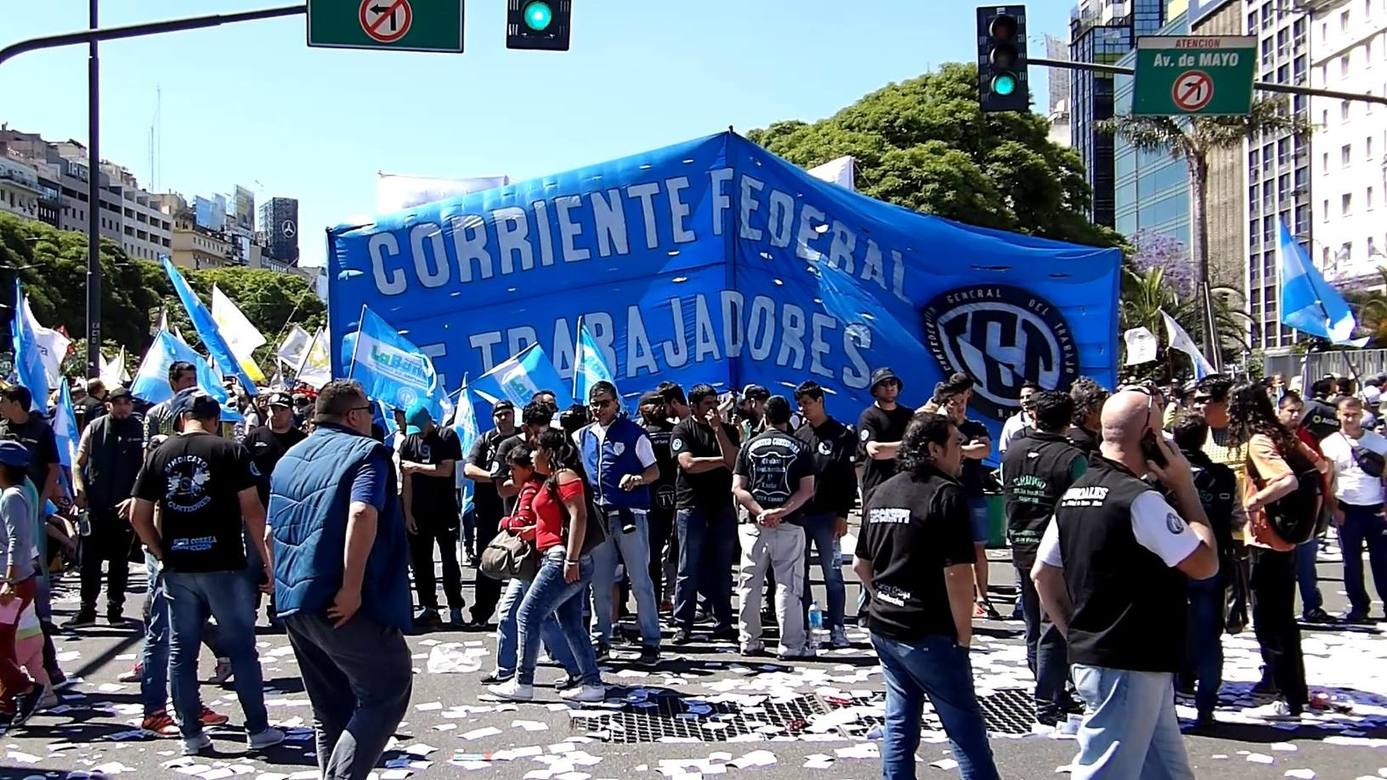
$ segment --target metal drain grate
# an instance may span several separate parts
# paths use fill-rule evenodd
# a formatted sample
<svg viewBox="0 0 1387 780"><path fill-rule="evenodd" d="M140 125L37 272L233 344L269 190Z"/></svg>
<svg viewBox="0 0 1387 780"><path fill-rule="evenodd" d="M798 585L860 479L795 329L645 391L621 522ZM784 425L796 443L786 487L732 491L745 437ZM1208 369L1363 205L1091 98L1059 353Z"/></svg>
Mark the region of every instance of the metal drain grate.
<svg viewBox="0 0 1387 780"><path fill-rule="evenodd" d="M572 718L574 730L605 742L631 744L670 741L722 742L749 735L759 735L767 739L782 736L793 736L805 731L815 717L846 707L868 707L879 711L884 703L884 693L866 697L823 699L810 695L745 707L725 702L705 702L670 692L661 692L639 701L629 701L609 715ZM1026 734L1031 733L1033 704L1031 695L1026 689L1003 689L979 698L989 732L1004 734ZM861 738L884 723L883 716L863 714L855 722L839 728L844 737ZM924 730L941 731L942 725L931 707L927 705L923 721Z"/></svg>

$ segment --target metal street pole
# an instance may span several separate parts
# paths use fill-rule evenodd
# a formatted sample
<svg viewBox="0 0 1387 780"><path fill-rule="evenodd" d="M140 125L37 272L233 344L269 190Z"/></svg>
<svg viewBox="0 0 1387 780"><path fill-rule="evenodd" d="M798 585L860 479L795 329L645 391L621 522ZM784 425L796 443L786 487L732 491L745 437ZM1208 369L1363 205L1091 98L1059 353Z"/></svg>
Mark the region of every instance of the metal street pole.
<svg viewBox="0 0 1387 780"><path fill-rule="evenodd" d="M88 184L88 239L86 335L87 341L87 378L100 376L101 321L101 300L102 273L100 263L100 236L101 180L99 139L100 132L99 59L98 42L93 39L89 44L88 87L89 91ZM89 0L89 29L98 30L98 0Z"/></svg>

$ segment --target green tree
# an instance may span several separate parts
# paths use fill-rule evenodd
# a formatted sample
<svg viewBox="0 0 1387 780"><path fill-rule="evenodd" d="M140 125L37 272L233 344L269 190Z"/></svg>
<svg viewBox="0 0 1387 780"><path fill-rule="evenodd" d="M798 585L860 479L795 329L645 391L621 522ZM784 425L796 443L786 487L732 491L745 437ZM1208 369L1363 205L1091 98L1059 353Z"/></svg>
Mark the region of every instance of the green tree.
<svg viewBox="0 0 1387 780"><path fill-rule="evenodd" d="M1244 141L1256 139L1261 134L1308 136L1312 127L1304 118L1290 111L1286 100L1279 98L1265 98L1254 101L1249 115L1187 118L1124 115L1099 123L1100 131L1116 134L1138 151L1163 151L1186 163L1194 224L1191 233L1191 254L1194 260L1198 297L1211 314L1215 311L1209 275L1208 224L1208 187L1210 156L1217 150L1242 148ZM1222 368L1222 354L1209 348L1218 343L1213 317L1201 316L1200 337L1205 352L1217 370Z"/></svg>
<svg viewBox="0 0 1387 780"><path fill-rule="evenodd" d="M1165 268L1158 266L1143 267L1129 262L1123 264L1119 316L1122 331L1143 326L1163 342L1165 330L1162 312L1169 315L1188 332L1194 331L1201 322L1201 309L1198 297L1191 289L1181 290L1181 285L1173 281ZM1226 287L1212 288L1215 316L1215 326L1219 342L1225 350L1242 352L1248 348L1244 336L1249 319L1243 311L1239 291ZM1144 367L1145 371L1154 371L1166 378L1178 376L1189 362L1189 358L1178 351L1164 348L1158 356L1158 365Z"/></svg>
<svg viewBox="0 0 1387 780"><path fill-rule="evenodd" d="M1085 215L1092 199L1078 154L1048 141L1049 123L1040 115L1011 113L984 114L978 106L975 66L953 63L928 74L872 92L829 118L815 122L783 121L749 133L748 138L798 165L812 167L849 154L856 159L857 188L860 192L904 207L968 223L1094 245L1115 246L1121 240L1112 230L1092 224Z"/></svg>

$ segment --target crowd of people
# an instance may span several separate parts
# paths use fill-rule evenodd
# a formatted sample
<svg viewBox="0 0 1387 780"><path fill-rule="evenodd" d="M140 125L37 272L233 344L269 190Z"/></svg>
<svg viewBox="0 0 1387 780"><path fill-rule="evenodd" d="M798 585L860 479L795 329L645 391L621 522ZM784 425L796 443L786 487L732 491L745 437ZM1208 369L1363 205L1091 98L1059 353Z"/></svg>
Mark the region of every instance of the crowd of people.
<svg viewBox="0 0 1387 780"><path fill-rule="evenodd" d="M212 680L235 685L249 747L261 750L285 738L268 720L254 632L263 601L268 623L287 632L313 709L319 767L326 778L366 778L408 707L413 677L405 635L442 625L435 560L452 627L495 632L495 663L482 680L491 696L516 702L533 699L541 653L562 669L557 695L575 703L604 699L603 664L658 665L666 643L735 642L741 654L799 661L850 644L840 542L858 505L862 516L851 565L863 587L850 617L868 629L886 681L883 776L912 777L926 699L943 722L964 778L997 777L968 658L974 620L1003 618L992 600L985 546L993 532L988 494L1000 492L1019 591L1013 616L1023 620L1038 723L1055 728L1081 713L1076 777L1191 776L1174 710L1174 691L1193 694L1199 728L1213 728L1221 678L1221 635L1253 627L1265 662L1256 717L1292 721L1310 706L1294 599L1299 588L1305 622L1369 621L1361 549L1365 545L1379 596L1387 583L1383 477L1387 439L1374 432L1381 382L1315 381L1306 400L1275 379L1253 384L1213 375L1184 387L1127 384L1110 392L1087 378L1059 390L1026 385L997 442L968 412L974 382L962 373L944 379L917 407L902 403L903 382L885 366L871 374L872 403L852 426L827 413L825 388L807 380L786 397L752 384L738 393L664 383L641 395L629 413L612 383L596 382L579 405L563 410L542 390L521 407L501 400L470 449L422 403L394 411L394 437L378 422L378 405L353 381L333 381L314 393L231 393L241 424L224 425L222 404L199 388L193 365L175 362L168 373L171 399L143 410L127 390L87 382L76 403L81 434L71 472L60 467L53 431L23 386L0 388L0 707L15 726L54 702L63 679L52 645L50 564L80 549L80 607L65 629L95 626L103 583L107 623L123 627L129 565L143 562L148 576L140 663L121 679L140 682L145 731L178 738L190 756L212 747L206 728L230 720L201 704L197 660L205 644L217 660ZM1316 550L1331 525L1342 547L1350 610L1340 618L1325 613L1315 580ZM463 595L463 560L475 569L470 617ZM825 585L823 610L808 585L815 562Z"/></svg>

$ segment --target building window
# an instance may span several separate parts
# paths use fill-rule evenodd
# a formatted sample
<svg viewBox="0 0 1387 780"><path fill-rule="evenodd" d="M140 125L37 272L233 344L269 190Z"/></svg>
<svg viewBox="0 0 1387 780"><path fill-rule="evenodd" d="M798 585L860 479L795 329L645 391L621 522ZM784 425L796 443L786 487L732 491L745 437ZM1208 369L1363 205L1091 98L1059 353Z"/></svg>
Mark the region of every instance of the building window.
<svg viewBox="0 0 1387 780"><path fill-rule="evenodd" d="M1372 210L1374 207L1374 188L1370 185L1366 191L1366 206L1367 210Z"/></svg>
<svg viewBox="0 0 1387 780"><path fill-rule="evenodd" d="M1349 101L1343 100L1341 103L1341 121L1349 121L1349 114L1350 106Z"/></svg>
<svg viewBox="0 0 1387 780"><path fill-rule="evenodd" d="M1327 109L1322 109L1322 116L1321 127L1327 127L1328 123L1328 117L1329 113Z"/></svg>
<svg viewBox="0 0 1387 780"><path fill-rule="evenodd" d="M1373 140L1372 136L1365 137L1365 159L1372 159L1373 155Z"/></svg>
<svg viewBox="0 0 1387 780"><path fill-rule="evenodd" d="M1347 263L1351 262L1352 242L1346 242L1341 245L1336 261Z"/></svg>
<svg viewBox="0 0 1387 780"><path fill-rule="evenodd" d="M1322 169L1326 171L1329 169L1329 157L1328 152L1322 152Z"/></svg>
<svg viewBox="0 0 1387 780"><path fill-rule="evenodd" d="M1375 243L1374 238L1370 236L1367 239L1367 252L1368 258L1370 261L1376 252Z"/></svg>
<svg viewBox="0 0 1387 780"><path fill-rule="evenodd" d="M1351 193L1346 193L1341 196L1341 216L1348 216L1352 210L1352 197Z"/></svg>
<svg viewBox="0 0 1387 780"><path fill-rule="evenodd" d="M1342 77L1347 77L1349 74L1349 70L1350 60L1347 54L1340 57L1340 68Z"/></svg>
<svg viewBox="0 0 1387 780"><path fill-rule="evenodd" d="M1322 207L1321 214L1322 212L1327 220L1330 216L1329 203L1328 199L1323 199Z"/></svg>
<svg viewBox="0 0 1387 780"><path fill-rule="evenodd" d="M1330 255L1329 250L1326 246L1322 250L1322 257L1321 268L1328 268L1330 263Z"/></svg>
<svg viewBox="0 0 1387 780"><path fill-rule="evenodd" d="M1341 164L1343 168L1348 168L1351 164L1351 145L1345 145L1341 147Z"/></svg>
<svg viewBox="0 0 1387 780"><path fill-rule="evenodd" d="M1350 11L1345 9L1340 15L1340 24L1341 32L1347 32L1349 27Z"/></svg>
<svg viewBox="0 0 1387 780"><path fill-rule="evenodd" d="M1327 30L1328 26L1326 21L1321 26L1321 42L1323 43L1327 41Z"/></svg>

